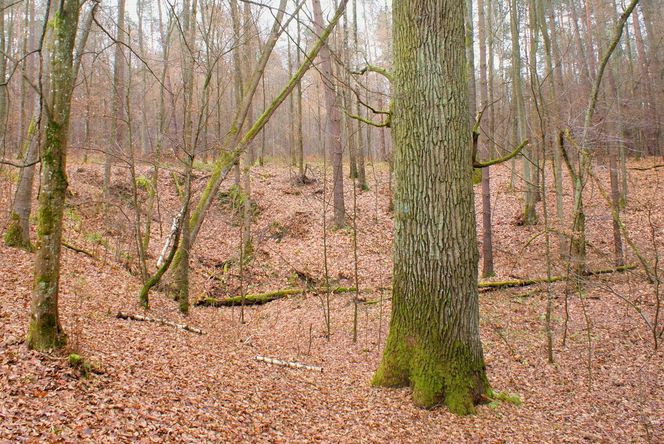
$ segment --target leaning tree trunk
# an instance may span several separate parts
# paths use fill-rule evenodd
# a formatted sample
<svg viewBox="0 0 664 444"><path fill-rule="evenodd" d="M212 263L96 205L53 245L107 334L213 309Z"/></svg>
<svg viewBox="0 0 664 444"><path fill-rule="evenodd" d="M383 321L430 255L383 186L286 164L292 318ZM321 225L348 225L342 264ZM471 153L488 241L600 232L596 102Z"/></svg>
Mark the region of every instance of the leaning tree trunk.
<svg viewBox="0 0 664 444"><path fill-rule="evenodd" d="M49 60L48 92L46 108L45 139L42 149L41 164L42 172L38 214L37 235L38 247L35 259L35 267L28 341L29 347L40 350L59 348L65 344L66 338L59 321L58 308L58 299L63 212L67 186L66 161L71 100L74 83L73 55L79 14L79 0L66 0L52 4L53 11L50 16L49 31L45 41Z"/></svg>
<svg viewBox="0 0 664 444"><path fill-rule="evenodd" d="M602 80L610 58L621 39L625 24L640 0L631 0L615 25L609 42L602 55L593 83L587 107L585 113L583 130L580 144L577 144L579 153L579 162L578 171L574 174L574 192L572 238L570 244L572 267L578 279L586 270L586 243L585 220L583 193L591 168L591 155L588 145L589 135L597 103ZM568 168L572 173L572 168L568 163ZM577 280L577 288L581 282Z"/></svg>
<svg viewBox="0 0 664 444"><path fill-rule="evenodd" d="M474 406L490 393L479 334L479 309L477 288L478 262L473 194L464 37L464 3L456 1L395 0L393 14L394 38L394 110L392 129L395 151L395 227L392 318L383 359L373 379L374 384L382 386L412 386L415 404L429 408L442 401L453 413L466 414L475 412ZM428 14L416 15L411 11L424 11Z"/></svg>

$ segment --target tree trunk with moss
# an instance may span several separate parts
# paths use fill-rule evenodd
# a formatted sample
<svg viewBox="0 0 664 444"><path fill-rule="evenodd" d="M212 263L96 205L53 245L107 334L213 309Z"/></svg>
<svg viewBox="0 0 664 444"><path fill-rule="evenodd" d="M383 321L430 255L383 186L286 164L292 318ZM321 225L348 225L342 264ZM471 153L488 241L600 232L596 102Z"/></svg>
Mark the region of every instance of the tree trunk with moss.
<svg viewBox="0 0 664 444"><path fill-rule="evenodd" d="M32 116L25 135L19 130L19 134L22 138L23 148L21 152L25 153L23 159L25 166L21 168L12 209L10 215L10 220L4 236L5 243L9 246L17 247L32 251L32 246L30 239L30 217L32 209L32 195L36 164L39 160L39 145L40 141L38 124L40 117L42 103L39 96L35 96ZM82 54L86 45L93 17L98 3L90 2L86 8L82 8L84 12L79 31L76 40L71 79L76 79L80 66ZM42 78L48 78L48 65L42 67ZM30 40L35 39L30 36Z"/></svg>
<svg viewBox="0 0 664 444"><path fill-rule="evenodd" d="M40 106L39 99L35 98L35 110L32 119L28 128L28 133L23 145L28 145L24 159L24 163L29 166L21 168L13 206L10 216L10 220L4 236L4 241L8 246L22 248L28 250L32 249L30 238L30 223L29 221L32 208L32 191L34 182L35 168L34 162L38 160L39 151L38 140L36 136L37 128L36 120Z"/></svg>
<svg viewBox="0 0 664 444"><path fill-rule="evenodd" d="M62 230L62 222L67 185L66 158L72 92L74 84L73 55L80 7L77 0L64 0L63 2L53 3L48 26L48 33L45 41L49 60L48 94L46 98L45 129L45 140L42 149L42 165L41 190L39 200L37 232L37 243L38 247L35 259L35 268L28 339L29 347L39 350L44 350L62 347L67 340L59 321L58 300Z"/></svg>
<svg viewBox="0 0 664 444"><path fill-rule="evenodd" d="M425 0L395 0L393 14L394 38L394 111L392 128L395 150L395 231L392 318L383 359L373 379L375 385L393 387L411 385L416 405L429 408L441 402L456 414L474 413L476 404L490 393L479 334L479 310L477 286L478 262L473 194L464 37L464 3L447 0L432 2ZM428 14L416 15L411 11L424 11Z"/></svg>

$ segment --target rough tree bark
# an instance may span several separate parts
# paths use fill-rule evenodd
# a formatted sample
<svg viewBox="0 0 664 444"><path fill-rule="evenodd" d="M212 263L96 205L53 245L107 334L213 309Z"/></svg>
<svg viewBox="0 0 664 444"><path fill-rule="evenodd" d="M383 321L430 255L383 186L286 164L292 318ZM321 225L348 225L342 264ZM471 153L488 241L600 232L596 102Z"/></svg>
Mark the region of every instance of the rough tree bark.
<svg viewBox="0 0 664 444"><path fill-rule="evenodd" d="M478 258L471 177L472 173L464 37L464 3L459 1L395 0L393 6L394 46L394 110L392 131L395 149L395 229L392 320L383 359L372 381L375 385L392 387L412 385L414 402L421 407L431 407L441 402L456 414L472 414L477 403L490 394L479 333L479 312L477 286Z"/></svg>

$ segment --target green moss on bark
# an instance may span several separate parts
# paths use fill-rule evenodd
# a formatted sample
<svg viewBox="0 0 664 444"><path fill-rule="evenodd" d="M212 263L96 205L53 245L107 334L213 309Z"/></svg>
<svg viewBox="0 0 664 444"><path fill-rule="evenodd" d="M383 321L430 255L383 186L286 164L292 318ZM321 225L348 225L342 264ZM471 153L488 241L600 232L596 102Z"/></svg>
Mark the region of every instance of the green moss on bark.
<svg viewBox="0 0 664 444"><path fill-rule="evenodd" d="M68 362L71 367L78 370L80 372L81 376L85 378L89 378L94 370L94 368L91 363L78 354L73 353L68 356Z"/></svg>
<svg viewBox="0 0 664 444"><path fill-rule="evenodd" d="M32 251L33 249L29 239L25 239L21 227L19 215L12 211L9 223L4 236L4 240L6 245L10 247L15 247L24 249L27 251Z"/></svg>
<svg viewBox="0 0 664 444"><path fill-rule="evenodd" d="M410 337L400 340L388 337L388 343L384 357L372 381L374 386L393 387L411 386L413 391L413 400L416 405L423 408L431 408L444 404L453 413L460 415L475 414L475 405L484 401L492 393L482 363L477 361L468 347L460 341L456 341L450 350L443 351L438 343L427 346L426 342Z"/></svg>
<svg viewBox="0 0 664 444"><path fill-rule="evenodd" d="M66 336L59 325L55 316L51 315L46 315L38 319L32 319L29 326L27 342L29 348L34 350L45 351L53 350L61 348L66 344Z"/></svg>

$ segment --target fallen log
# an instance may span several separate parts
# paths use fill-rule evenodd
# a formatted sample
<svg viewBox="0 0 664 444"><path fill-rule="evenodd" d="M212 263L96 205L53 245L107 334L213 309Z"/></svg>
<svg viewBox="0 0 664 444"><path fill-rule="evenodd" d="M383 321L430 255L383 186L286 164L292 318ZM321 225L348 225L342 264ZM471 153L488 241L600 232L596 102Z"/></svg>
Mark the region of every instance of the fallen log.
<svg viewBox="0 0 664 444"><path fill-rule="evenodd" d="M663 168L664 166L664 164L656 164L651 166L645 167L631 167L628 169L632 170L643 171L647 171L653 169Z"/></svg>
<svg viewBox="0 0 664 444"><path fill-rule="evenodd" d="M202 330L185 324L180 324L170 321L164 319L152 318L147 316L127 314L128 313L118 312L116 316L117 318L125 320L131 320L145 322L153 322L177 328L186 331L202 335L205 333Z"/></svg>
<svg viewBox="0 0 664 444"><path fill-rule="evenodd" d="M478 284L478 288L480 291L487 292L507 288L527 287L528 286L544 283L553 283L566 280L568 276L554 276L549 278L544 277L538 278L519 280L498 281L480 282ZM636 265L625 265L612 268L589 271L584 274L584 276L592 276L617 272L624 272L632 270L636 268ZM365 305L371 305L379 303L381 300L370 300L365 302ZM383 298L383 302L391 299L391 297ZM391 288L384 288L381 290L391 290Z"/></svg>
<svg viewBox="0 0 664 444"><path fill-rule="evenodd" d="M486 291L490 291L503 288L520 287L524 287L544 283L551 283L566 280L568 276L554 276L550 278L545 277L521 280L495 281L483 282L478 283L478 289ZM635 269L637 265L626 265L622 266L585 272L583 276L592 276L619 272L623 272Z"/></svg>
<svg viewBox="0 0 664 444"><path fill-rule="evenodd" d="M196 306L213 307L220 307L260 305L292 295L302 294L306 292L320 293L324 293L328 291L325 287L315 288L316 289L300 288L291 288L256 294L250 294L243 296L235 296L221 299L210 297L206 297L199 300L195 303ZM336 294L356 291L354 287L335 287L329 289L330 292Z"/></svg>
<svg viewBox="0 0 664 444"><path fill-rule="evenodd" d="M82 248L77 247L65 241L62 241L62 246L71 250L75 252L83 254L89 257L94 260L97 260L96 256L88 251Z"/></svg>
<svg viewBox="0 0 664 444"><path fill-rule="evenodd" d="M256 356L255 359L259 361L274 365L309 370L323 373L323 368L321 367L309 365L297 362L280 360L278 359L260 356Z"/></svg>

